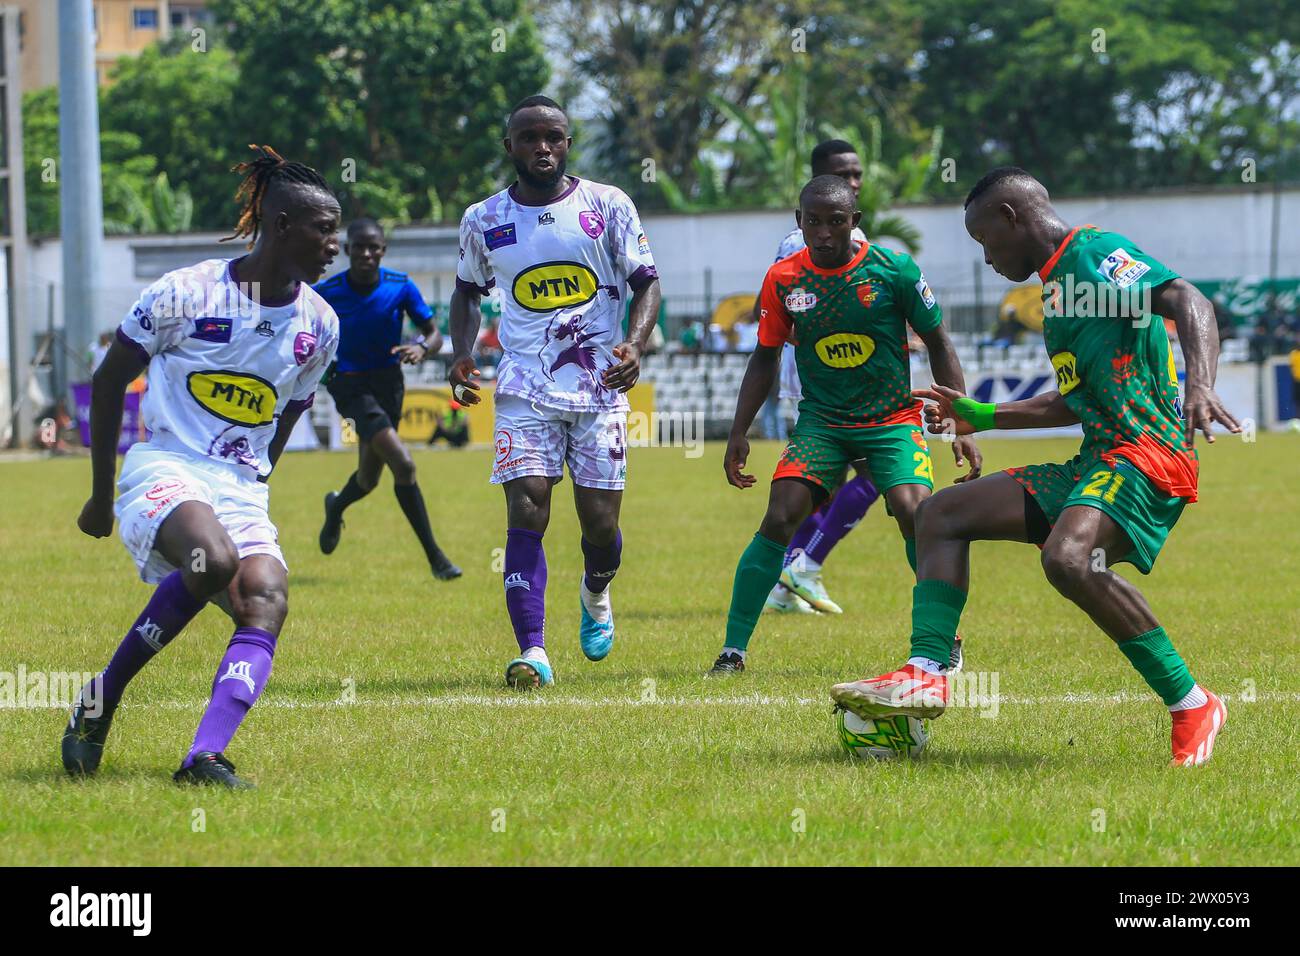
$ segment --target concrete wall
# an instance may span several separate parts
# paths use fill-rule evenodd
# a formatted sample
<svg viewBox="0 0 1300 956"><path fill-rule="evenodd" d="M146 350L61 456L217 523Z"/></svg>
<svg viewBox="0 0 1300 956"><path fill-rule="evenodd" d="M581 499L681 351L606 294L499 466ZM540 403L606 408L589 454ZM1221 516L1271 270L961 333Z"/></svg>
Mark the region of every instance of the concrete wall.
<svg viewBox="0 0 1300 956"><path fill-rule="evenodd" d="M1264 185L1237 189L1106 196L1061 201L1058 208L1069 222L1095 224L1127 234L1147 251L1193 280L1268 276L1273 193ZM731 293L755 293L779 241L794 225L792 212L734 212L703 215L652 214L643 218L670 307L692 311L708 297L714 303ZM980 249L965 233L959 204L902 207L899 211L921 231L922 245L918 258L933 288L947 305L982 303L992 306L1011 285L984 266ZM111 326L131 304L139 289L167 271L209 257L242 255L243 243L219 243L220 234L196 234L176 237L111 237L106 239L98 323ZM411 273L431 301L447 302L453 287L458 248L455 225L399 227L391 233L386 266ZM1300 277L1300 187L1283 191L1278 273L1281 277ZM43 329L49 283L61 284L59 240L33 245L31 299L38 318L32 326ZM346 269L346 260L340 256L335 268Z"/></svg>

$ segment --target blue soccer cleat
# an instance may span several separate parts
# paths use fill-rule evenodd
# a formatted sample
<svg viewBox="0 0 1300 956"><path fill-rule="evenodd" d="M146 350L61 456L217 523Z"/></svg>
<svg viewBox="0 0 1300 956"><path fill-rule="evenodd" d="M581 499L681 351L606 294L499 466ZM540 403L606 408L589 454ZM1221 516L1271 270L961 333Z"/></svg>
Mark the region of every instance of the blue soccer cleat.
<svg viewBox="0 0 1300 956"><path fill-rule="evenodd" d="M547 661L541 659L518 657L507 664L506 675L507 685L515 689L529 689L552 685L555 680L553 670Z"/></svg>
<svg viewBox="0 0 1300 956"><path fill-rule="evenodd" d="M588 610L586 603L580 598L581 615L580 642L583 653L591 661L602 661L610 652L614 643L615 628L612 613L608 608L608 591L600 592L606 608L606 621L602 623L597 621Z"/></svg>

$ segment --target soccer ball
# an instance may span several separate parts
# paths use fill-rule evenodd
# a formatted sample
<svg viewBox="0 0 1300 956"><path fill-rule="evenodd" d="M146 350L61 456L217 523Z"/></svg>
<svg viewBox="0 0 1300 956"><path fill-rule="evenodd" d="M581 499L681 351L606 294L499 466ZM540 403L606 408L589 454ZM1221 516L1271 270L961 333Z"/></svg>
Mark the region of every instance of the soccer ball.
<svg viewBox="0 0 1300 956"><path fill-rule="evenodd" d="M921 720L908 716L898 715L870 720L865 720L847 710L841 709L836 712L837 737L847 753L863 759L893 759L901 756L916 757L924 750L928 742L927 726Z"/></svg>

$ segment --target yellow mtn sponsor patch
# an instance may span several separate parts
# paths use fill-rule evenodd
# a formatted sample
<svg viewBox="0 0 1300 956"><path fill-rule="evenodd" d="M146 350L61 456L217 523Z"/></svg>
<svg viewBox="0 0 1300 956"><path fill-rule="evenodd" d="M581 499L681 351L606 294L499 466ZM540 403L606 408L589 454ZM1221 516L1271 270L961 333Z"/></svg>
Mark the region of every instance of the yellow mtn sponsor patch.
<svg viewBox="0 0 1300 956"><path fill-rule="evenodd" d="M560 308L568 308L582 305L594 298L598 285L597 276L587 266L572 262L549 262L534 266L520 273L514 281L512 291L515 301L525 309L536 312L547 312Z"/></svg>
<svg viewBox="0 0 1300 956"><path fill-rule="evenodd" d="M842 332L826 336L817 341L815 345L816 354L825 365L835 368L852 368L864 364L874 352L875 344L872 338L864 334Z"/></svg>
<svg viewBox="0 0 1300 956"><path fill-rule="evenodd" d="M1076 387L1081 381L1078 374L1076 356L1070 352L1060 352L1050 356L1055 371L1057 388L1061 395L1066 395Z"/></svg>
<svg viewBox="0 0 1300 956"><path fill-rule="evenodd" d="M230 371L206 370L189 373L187 386L192 397L208 411L227 422L252 427L269 424L274 420L277 395L275 388L268 382L255 376Z"/></svg>

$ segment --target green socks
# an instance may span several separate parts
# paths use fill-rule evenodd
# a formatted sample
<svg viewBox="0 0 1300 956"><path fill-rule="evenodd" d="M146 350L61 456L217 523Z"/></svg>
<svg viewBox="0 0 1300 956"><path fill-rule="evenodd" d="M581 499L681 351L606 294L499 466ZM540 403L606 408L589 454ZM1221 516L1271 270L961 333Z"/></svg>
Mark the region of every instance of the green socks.
<svg viewBox="0 0 1300 956"><path fill-rule="evenodd" d="M967 598L967 593L941 580L921 580L914 587L911 647L910 657L922 657L946 665L951 656L959 620Z"/></svg>
<svg viewBox="0 0 1300 956"><path fill-rule="evenodd" d="M746 649L769 593L778 581L782 570L786 547L756 533L738 561L726 631L725 647L740 650Z"/></svg>
<svg viewBox="0 0 1300 956"><path fill-rule="evenodd" d="M1176 704L1190 692L1195 684L1184 662L1172 645L1164 629L1158 626L1153 630L1122 642L1117 645L1142 677L1168 707Z"/></svg>

